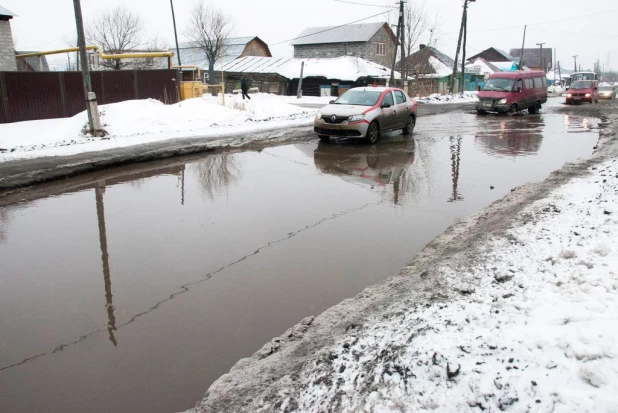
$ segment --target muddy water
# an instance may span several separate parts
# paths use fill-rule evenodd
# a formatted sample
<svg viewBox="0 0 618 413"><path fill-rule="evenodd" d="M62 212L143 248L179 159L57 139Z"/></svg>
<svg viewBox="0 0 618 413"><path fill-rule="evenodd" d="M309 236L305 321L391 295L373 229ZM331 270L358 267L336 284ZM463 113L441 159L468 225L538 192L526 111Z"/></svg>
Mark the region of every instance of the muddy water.
<svg viewBox="0 0 618 413"><path fill-rule="evenodd" d="M589 155L598 137L595 120L555 115L479 118L469 114L449 114L420 119L413 141L395 135L372 147L342 140L329 143L312 142L241 153L210 155L189 163L146 164L96 175L96 179L71 191L0 208L0 412L137 412L170 412L191 408L201 397L209 385L242 357L250 356L266 342L306 316L314 315L394 273L404 266L424 245L450 225L508 193L515 185L542 179L565 162Z"/></svg>

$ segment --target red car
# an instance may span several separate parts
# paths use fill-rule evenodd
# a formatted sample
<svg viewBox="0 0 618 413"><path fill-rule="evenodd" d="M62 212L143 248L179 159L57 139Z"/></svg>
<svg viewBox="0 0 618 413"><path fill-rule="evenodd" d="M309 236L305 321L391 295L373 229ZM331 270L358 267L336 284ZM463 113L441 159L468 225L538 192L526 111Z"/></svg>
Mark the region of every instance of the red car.
<svg viewBox="0 0 618 413"><path fill-rule="evenodd" d="M599 99L599 89L597 80L581 80L572 82L569 90L566 96L566 103L569 104L585 102L593 103L594 102L598 103Z"/></svg>
<svg viewBox="0 0 618 413"><path fill-rule="evenodd" d="M499 112L497 113L517 112L526 109L531 113L538 113L541 108L541 105L547 101L547 81L545 72L537 71L518 71L514 72L503 72L495 73L489 76L478 96L477 111L480 115L489 112Z"/></svg>

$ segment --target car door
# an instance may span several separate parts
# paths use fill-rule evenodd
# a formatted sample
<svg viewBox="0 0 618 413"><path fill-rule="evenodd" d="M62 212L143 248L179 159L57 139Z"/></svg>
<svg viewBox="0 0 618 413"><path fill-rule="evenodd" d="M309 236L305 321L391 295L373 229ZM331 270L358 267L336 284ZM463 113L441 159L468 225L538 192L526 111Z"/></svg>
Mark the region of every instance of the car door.
<svg viewBox="0 0 618 413"><path fill-rule="evenodd" d="M396 127L397 119L397 108L394 101L393 93L389 91L384 95L381 106L381 115L379 120L380 124L380 129L383 131L391 130Z"/></svg>
<svg viewBox="0 0 618 413"><path fill-rule="evenodd" d="M393 92L395 96L395 101L397 108L397 113L396 115L397 119L397 123L396 127L400 128L404 128L406 124L411 111L411 103L402 91L397 90Z"/></svg>
<svg viewBox="0 0 618 413"><path fill-rule="evenodd" d="M532 78L527 78L523 80L525 85L524 92L525 109L526 108L532 107L535 102L536 102L535 93L534 82Z"/></svg>

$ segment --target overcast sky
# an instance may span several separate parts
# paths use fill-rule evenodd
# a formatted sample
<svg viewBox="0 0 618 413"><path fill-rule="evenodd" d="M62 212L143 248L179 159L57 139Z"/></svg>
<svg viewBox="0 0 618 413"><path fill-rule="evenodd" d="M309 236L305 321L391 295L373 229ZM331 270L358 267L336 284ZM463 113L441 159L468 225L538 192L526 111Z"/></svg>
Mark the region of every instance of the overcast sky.
<svg viewBox="0 0 618 413"><path fill-rule="evenodd" d="M528 24L526 47L536 47L536 43L545 42L545 47L556 48L558 58L563 66L572 69L574 55L579 55L578 60L585 68L591 68L597 58L605 65L608 60L613 69L618 69L618 0L478 0L470 4L469 17L468 57L491 46L507 50L521 47L523 25ZM380 7L356 5L330 0L204 0L219 7L235 19L234 36L258 36L270 45L273 55L291 55L293 50L286 41L297 36L305 27L340 25L384 12L386 4L396 5L396 1L380 0L348 0L354 2L372 4ZM18 15L11 22L17 50L47 50L66 47L65 38L74 37L73 0L0 0L0 4ZM170 46L174 40L169 0L81 0L85 21L107 8L123 5L142 16L149 34L155 34ZM439 15L438 49L454 58L463 0L426 0L426 8L431 16ZM174 0L179 36L181 41L185 38L184 27L194 0ZM366 21L384 21L386 16L378 16Z"/></svg>

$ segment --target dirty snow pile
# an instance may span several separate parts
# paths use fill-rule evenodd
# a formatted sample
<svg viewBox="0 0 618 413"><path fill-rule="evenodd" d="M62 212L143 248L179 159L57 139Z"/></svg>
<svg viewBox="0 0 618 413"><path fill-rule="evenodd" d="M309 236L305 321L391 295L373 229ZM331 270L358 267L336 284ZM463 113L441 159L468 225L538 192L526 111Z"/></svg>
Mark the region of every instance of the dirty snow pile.
<svg viewBox="0 0 618 413"><path fill-rule="evenodd" d="M466 91L462 94L446 95L436 94L432 94L428 96L424 97L416 97L415 99L420 103L431 103L435 104L448 103L459 103L472 102L476 101L479 92L473 91Z"/></svg>
<svg viewBox="0 0 618 413"><path fill-rule="evenodd" d="M84 135L84 129L87 123L87 115L85 111L70 118L20 122L0 125L0 162L17 159L44 156L66 155L129 146L175 138L196 137L204 137L237 133L247 133L271 128L307 124L311 122L315 111L289 104L267 94L255 94L250 101L243 101L241 96L226 96L226 106L221 106L221 96L216 97L208 96L187 100L171 105L165 105L156 99L134 100L100 106L101 122L106 134L105 138L94 138L89 135Z"/></svg>
<svg viewBox="0 0 618 413"><path fill-rule="evenodd" d="M423 305L411 300L397 300L388 311L350 329L336 345L322 354L315 363L305 366L293 386L279 392L276 406L261 400L260 411L295 409L304 412L340 411L407 412L431 411L446 412L608 412L618 412L618 163L615 159L595 168L590 177L576 179L525 209L505 236L484 241L474 265L457 265L458 255L420 276L439 278L447 294Z"/></svg>

